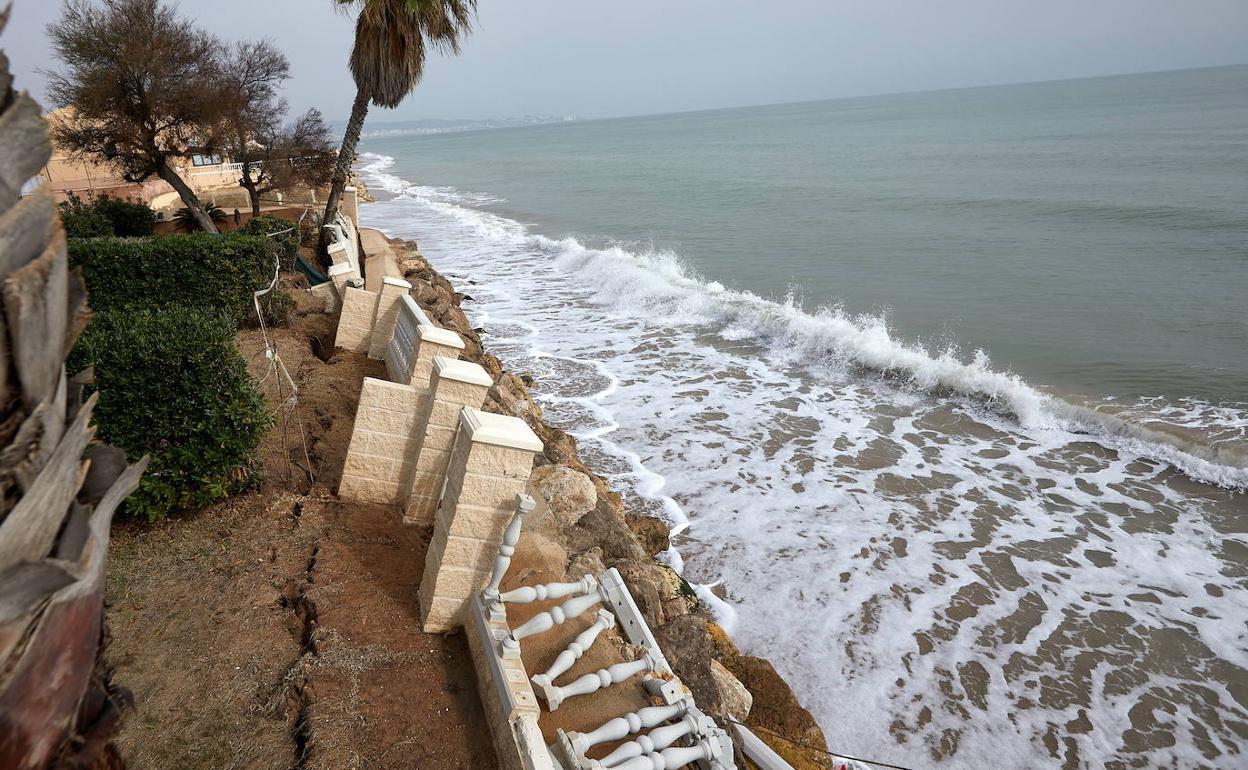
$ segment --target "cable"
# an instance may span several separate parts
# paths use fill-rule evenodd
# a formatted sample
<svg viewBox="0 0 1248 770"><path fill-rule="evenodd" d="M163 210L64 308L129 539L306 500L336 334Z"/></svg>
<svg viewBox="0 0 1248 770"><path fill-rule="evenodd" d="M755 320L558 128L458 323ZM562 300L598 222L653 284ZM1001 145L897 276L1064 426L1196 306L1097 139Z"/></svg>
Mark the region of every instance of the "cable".
<svg viewBox="0 0 1248 770"><path fill-rule="evenodd" d="M834 759L845 760L895 770L912 770L914 769L878 761L860 758L844 754L837 754L793 739L761 726L751 728L743 723L725 716L726 721L736 724L748 730L760 730L795 746L826 755Z"/></svg>

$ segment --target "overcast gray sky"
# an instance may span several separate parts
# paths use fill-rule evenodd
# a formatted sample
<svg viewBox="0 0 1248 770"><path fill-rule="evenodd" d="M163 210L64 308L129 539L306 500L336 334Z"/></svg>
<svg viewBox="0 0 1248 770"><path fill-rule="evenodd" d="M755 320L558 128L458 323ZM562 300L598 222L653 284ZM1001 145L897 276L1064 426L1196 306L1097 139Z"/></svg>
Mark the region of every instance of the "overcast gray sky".
<svg viewBox="0 0 1248 770"><path fill-rule="evenodd" d="M741 0L480 0L480 20L461 57L432 61L423 84L397 111L375 111L370 121L510 117L535 114L605 117L1217 65L1248 62L1248 3L1244 0L791 0L777 3ZM329 119L345 119L354 91L345 65L353 33L351 17L334 12L331 0L218 0L209 3L182 1L181 10L224 39L271 37L287 52L294 69L286 94L297 109L319 106ZM60 13L60 0L14 0L13 17L2 41L18 75L18 85L43 98L43 80L34 70L51 65L44 29Z"/></svg>

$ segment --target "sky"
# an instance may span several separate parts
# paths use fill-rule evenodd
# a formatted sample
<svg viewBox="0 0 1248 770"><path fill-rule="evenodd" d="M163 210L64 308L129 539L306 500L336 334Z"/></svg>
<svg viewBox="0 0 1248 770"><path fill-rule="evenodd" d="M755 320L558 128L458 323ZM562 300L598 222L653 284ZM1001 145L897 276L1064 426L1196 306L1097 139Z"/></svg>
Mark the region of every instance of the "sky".
<svg viewBox="0 0 1248 770"><path fill-rule="evenodd" d="M1248 62L1248 1L1236 0L791 0L781 3L734 0L479 0L479 19L459 58L431 60L420 88L395 111L373 110L369 125L395 120L502 118L541 115L599 118L1232 64ZM293 76L285 92L296 111L318 106L329 120L345 120L355 91L346 64L353 36L353 18L334 10L332 0L219 0L209 3L181 1L181 11L224 40L271 37L290 57ZM14 0L13 15L1 41L13 64L18 84L43 100L45 79L37 70L54 66L44 30L60 13L60 0Z"/></svg>

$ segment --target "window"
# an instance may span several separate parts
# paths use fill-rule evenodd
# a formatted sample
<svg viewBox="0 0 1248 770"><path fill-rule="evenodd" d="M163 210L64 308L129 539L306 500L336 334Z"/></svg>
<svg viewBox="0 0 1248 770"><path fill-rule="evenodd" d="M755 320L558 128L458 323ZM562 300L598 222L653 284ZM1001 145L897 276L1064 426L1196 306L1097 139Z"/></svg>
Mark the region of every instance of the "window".
<svg viewBox="0 0 1248 770"><path fill-rule="evenodd" d="M193 165L196 167L215 165L221 165L223 161L220 155L203 155L197 154L192 156Z"/></svg>

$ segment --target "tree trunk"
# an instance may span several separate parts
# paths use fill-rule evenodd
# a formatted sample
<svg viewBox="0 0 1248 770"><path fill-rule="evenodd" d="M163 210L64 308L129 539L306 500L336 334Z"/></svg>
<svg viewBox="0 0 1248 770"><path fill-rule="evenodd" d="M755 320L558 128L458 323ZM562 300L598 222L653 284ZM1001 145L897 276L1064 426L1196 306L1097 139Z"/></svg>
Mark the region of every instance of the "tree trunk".
<svg viewBox="0 0 1248 770"><path fill-rule="evenodd" d="M173 187L187 207L197 224L206 232L215 234L219 232L216 226L202 203L191 188L167 162L162 161L157 171L157 175Z"/></svg>
<svg viewBox="0 0 1248 770"><path fill-rule="evenodd" d="M342 145L339 151L338 161L332 182L322 225L331 224L338 213L341 199L351 168L356 158L356 149L369 108L370 97L363 88L357 90L357 94ZM329 245L327 231L322 227L320 235L318 254L323 265L328 267L329 262L327 249Z"/></svg>
<svg viewBox="0 0 1248 770"><path fill-rule="evenodd" d="M257 182L251 177L252 168L249 161L243 161L243 166L241 173L240 186L244 187L248 194L251 206L253 219L261 216L261 202Z"/></svg>

